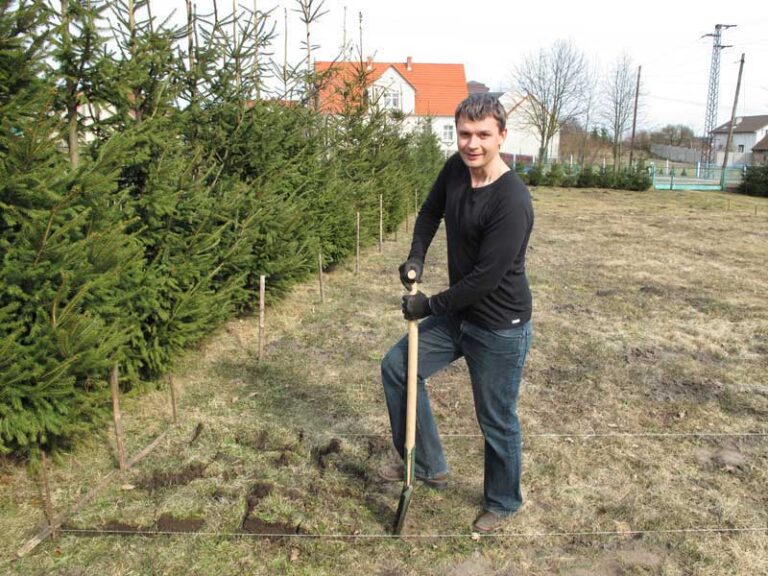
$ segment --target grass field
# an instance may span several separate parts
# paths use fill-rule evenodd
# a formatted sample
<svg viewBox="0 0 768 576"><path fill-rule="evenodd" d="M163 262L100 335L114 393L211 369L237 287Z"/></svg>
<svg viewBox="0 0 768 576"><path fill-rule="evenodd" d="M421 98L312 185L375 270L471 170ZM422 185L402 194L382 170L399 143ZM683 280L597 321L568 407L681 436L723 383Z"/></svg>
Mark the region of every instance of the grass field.
<svg viewBox="0 0 768 576"><path fill-rule="evenodd" d="M387 538L401 488L378 483L375 469L392 456L378 366L382 356L404 331L396 267L408 252L405 234L365 253L359 276L352 274L353 262L328 273L324 305L311 281L268 309L267 360L257 361L257 319L234 320L177 364L181 422L146 460L108 486L95 501L69 519L58 543L46 542L23 560L8 560L42 520L39 487L11 462L0 465L0 573L83 575L375 574L520 575L768 575L768 435L768 423L768 201L715 193L624 192L538 188L534 192L536 223L527 266L534 293L534 336L519 403L524 432L524 506L502 535L473 540L468 529L481 504L482 452L465 364L460 362L432 378L428 386L455 477L448 491L417 487L409 513L406 540ZM51 480L55 508L63 511L114 467L107 431L56 463ZM170 425L170 407L165 389L124 402L124 423L131 455ZM443 235L437 238L427 261L424 288L429 294L447 285ZM94 530L178 532L164 535L95 535Z"/></svg>

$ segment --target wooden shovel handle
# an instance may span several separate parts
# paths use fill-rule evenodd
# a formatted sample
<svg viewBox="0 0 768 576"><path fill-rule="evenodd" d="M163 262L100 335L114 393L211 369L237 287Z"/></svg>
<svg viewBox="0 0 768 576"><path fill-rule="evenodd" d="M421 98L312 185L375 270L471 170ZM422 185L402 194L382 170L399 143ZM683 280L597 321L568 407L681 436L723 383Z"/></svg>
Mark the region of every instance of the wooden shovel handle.
<svg viewBox="0 0 768 576"><path fill-rule="evenodd" d="M414 320L408 320L408 343L407 376L406 421L405 454L405 482L408 487L413 483L414 454L413 450L415 445L416 431L417 391L418 361L418 322ZM411 286L410 294L414 295L419 291L415 281ZM409 278L415 279L415 271L411 270L408 274Z"/></svg>

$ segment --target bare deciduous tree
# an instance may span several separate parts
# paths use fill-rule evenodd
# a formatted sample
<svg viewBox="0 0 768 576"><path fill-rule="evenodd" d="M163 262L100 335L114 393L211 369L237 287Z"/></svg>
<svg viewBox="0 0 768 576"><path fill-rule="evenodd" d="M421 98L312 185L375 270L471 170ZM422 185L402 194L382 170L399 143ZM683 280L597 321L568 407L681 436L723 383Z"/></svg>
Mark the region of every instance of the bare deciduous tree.
<svg viewBox="0 0 768 576"><path fill-rule="evenodd" d="M582 114L583 122L583 132L579 147L578 156L578 164L583 167L587 160L587 145L589 137L589 133L592 126L593 116L597 98L599 73L599 69L597 65L589 65L585 67L584 80L584 105Z"/></svg>
<svg viewBox="0 0 768 576"><path fill-rule="evenodd" d="M651 137L653 141L658 142L672 146L686 146L693 147L693 143L695 139L695 135L693 129L688 126L681 124L674 125L669 123L658 131L652 133Z"/></svg>
<svg viewBox="0 0 768 576"><path fill-rule="evenodd" d="M603 82L603 96L600 116L608 130L611 137L614 168L614 172L620 167L623 137L631 126L636 88L634 69L631 58L625 53L618 57L611 66Z"/></svg>
<svg viewBox="0 0 768 576"><path fill-rule="evenodd" d="M547 48L543 48L537 53L528 55L514 72L514 85L517 92L523 97L527 96L529 101L521 110L523 124L537 131L540 140L539 157L540 164L547 156L547 149L552 139L566 122L580 115L584 108L584 95L586 87L586 60L582 52L569 42L559 40Z"/></svg>

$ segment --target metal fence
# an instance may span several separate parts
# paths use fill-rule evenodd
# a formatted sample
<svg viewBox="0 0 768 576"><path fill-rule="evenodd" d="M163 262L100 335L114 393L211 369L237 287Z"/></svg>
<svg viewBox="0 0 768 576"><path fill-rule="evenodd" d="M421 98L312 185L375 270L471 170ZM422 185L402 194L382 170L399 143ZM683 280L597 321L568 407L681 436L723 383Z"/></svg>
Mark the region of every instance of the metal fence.
<svg viewBox="0 0 768 576"><path fill-rule="evenodd" d="M666 169L650 166L651 174L654 188L658 190L721 190L741 184L744 175L745 167L728 167L723 171L722 166L718 167L701 163L689 166L679 166Z"/></svg>

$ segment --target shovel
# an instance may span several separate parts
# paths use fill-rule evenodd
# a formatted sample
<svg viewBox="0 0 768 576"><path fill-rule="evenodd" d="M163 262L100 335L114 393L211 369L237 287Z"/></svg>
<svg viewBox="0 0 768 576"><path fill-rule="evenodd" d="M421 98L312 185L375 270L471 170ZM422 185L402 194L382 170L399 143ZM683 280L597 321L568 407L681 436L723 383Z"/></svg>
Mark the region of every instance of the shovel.
<svg viewBox="0 0 768 576"><path fill-rule="evenodd" d="M414 473L416 424L417 391L418 353L418 322L414 320L408 320L407 389L406 418L406 430L404 452L404 483L399 502L394 528L394 533L400 535L403 529L407 512L412 498ZM415 295L418 291L416 281L411 286L410 294ZM415 279L416 273L412 269L408 274L408 278Z"/></svg>

